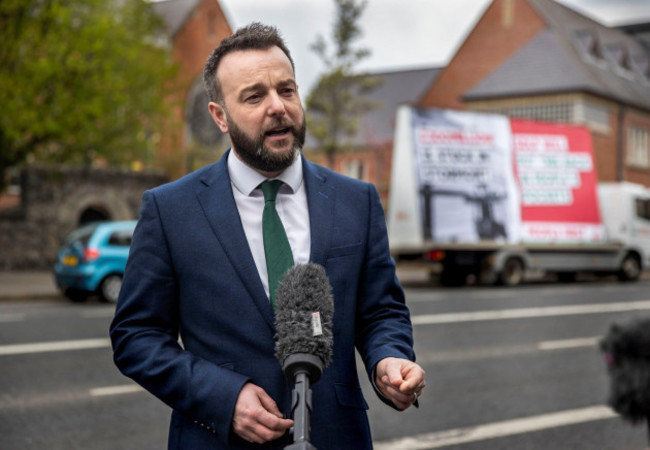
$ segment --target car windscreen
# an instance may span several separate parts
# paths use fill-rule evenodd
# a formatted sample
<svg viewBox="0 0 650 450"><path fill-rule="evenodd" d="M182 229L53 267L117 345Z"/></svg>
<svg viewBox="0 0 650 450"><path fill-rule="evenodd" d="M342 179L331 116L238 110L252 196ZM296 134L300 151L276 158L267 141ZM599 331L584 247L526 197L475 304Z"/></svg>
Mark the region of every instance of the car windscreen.
<svg viewBox="0 0 650 450"><path fill-rule="evenodd" d="M66 236L64 240L64 245L68 246L77 241L81 243L85 247L93 233L98 225L88 225L73 231Z"/></svg>

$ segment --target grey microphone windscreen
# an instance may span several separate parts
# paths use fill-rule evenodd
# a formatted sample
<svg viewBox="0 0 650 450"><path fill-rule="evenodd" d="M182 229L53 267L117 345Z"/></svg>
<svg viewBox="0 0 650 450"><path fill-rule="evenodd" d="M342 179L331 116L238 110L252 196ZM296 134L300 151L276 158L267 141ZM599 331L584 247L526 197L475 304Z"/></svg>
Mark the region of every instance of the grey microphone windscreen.
<svg viewBox="0 0 650 450"><path fill-rule="evenodd" d="M290 355L302 353L310 354L319 357L325 367L331 362L333 341L332 328L334 308L332 289L324 268L320 265L313 263L294 265L285 274L276 291L276 305L275 313L276 335L275 356L282 365Z"/></svg>

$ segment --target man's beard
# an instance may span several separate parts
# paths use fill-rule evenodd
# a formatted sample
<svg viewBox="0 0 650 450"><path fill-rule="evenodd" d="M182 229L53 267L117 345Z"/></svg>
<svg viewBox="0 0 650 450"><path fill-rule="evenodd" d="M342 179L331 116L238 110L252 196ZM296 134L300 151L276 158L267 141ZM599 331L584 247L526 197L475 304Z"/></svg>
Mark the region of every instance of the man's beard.
<svg viewBox="0 0 650 450"><path fill-rule="evenodd" d="M298 126L284 119L278 119L264 129L256 138L252 138L248 135L227 115L226 117L231 143L237 154L245 164L257 170L264 172L281 172L292 164L295 158L296 153L301 151L304 144L306 131L306 125L305 120ZM264 145L265 131L279 126L285 126L289 128L293 138L293 146L289 151L281 152L273 152Z"/></svg>

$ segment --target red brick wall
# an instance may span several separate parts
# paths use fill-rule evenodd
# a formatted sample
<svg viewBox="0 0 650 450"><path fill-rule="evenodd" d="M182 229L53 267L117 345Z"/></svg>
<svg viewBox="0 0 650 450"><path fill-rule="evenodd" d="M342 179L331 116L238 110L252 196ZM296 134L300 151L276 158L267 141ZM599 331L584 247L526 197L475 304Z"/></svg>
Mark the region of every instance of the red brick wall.
<svg viewBox="0 0 650 450"><path fill-rule="evenodd" d="M618 109L613 103L611 109L609 116L609 132L605 133L592 131L592 142L597 175L599 181L618 181L618 171L619 163L617 138L618 134Z"/></svg>
<svg viewBox="0 0 650 450"><path fill-rule="evenodd" d="M618 181L627 181L644 185L650 187L650 168L636 167L627 163L628 136L628 127L633 126L650 131L650 113L646 113L611 102L609 119L610 131L606 133L596 131L592 132L592 137L596 168L599 181L611 182Z"/></svg>
<svg viewBox="0 0 650 450"><path fill-rule="evenodd" d="M623 135L624 143L624 153L627 149L627 137L628 139L627 127L632 126L647 130L650 134L650 113L645 113L628 108L627 107L625 117L625 130ZM650 186L650 168L643 168L633 167L625 165L624 177L626 181L642 184L646 186Z"/></svg>
<svg viewBox="0 0 650 450"><path fill-rule="evenodd" d="M217 0L203 0L191 14L183 26L173 38L172 56L179 66L177 85L173 88L174 94L169 96L171 113L158 149L158 158L160 163L168 172L172 179L180 177L186 173L186 162L184 145L185 141L184 131L184 110L189 90L197 78L201 76L206 59L222 39L233 33Z"/></svg>
<svg viewBox="0 0 650 450"><path fill-rule="evenodd" d="M385 207L387 204L392 163L392 141L383 145L350 151L341 151L335 155L334 165L333 170L339 173L344 173L345 164L350 161L356 160L362 162L364 166L364 181L374 184L378 191L381 201ZM310 153L304 155L310 160L327 167L326 156L322 153Z"/></svg>
<svg viewBox="0 0 650 450"><path fill-rule="evenodd" d="M421 100L419 106L458 109L464 109L460 97L483 79L541 31L545 28L545 24L537 12L524 0L494 0L475 27L463 43L453 58ZM509 25L504 22L504 8L512 8L512 20Z"/></svg>

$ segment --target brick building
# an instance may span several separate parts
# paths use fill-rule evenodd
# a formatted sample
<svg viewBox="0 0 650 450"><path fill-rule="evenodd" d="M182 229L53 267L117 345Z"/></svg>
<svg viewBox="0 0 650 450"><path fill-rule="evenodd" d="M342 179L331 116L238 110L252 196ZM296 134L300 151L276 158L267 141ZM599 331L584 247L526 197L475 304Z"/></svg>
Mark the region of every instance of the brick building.
<svg viewBox="0 0 650 450"><path fill-rule="evenodd" d="M379 109L361 117L357 135L345 143L345 149L337 155L334 170L372 182L376 185L385 204L390 180L395 112L398 104L412 104L419 107L453 109L493 112L526 119L585 125L591 130L598 176L601 181L630 181L650 186L650 23L646 22L612 28L599 23L552 0L493 0L459 48L446 67L419 71L400 71L370 74L385 81L367 95L370 100L381 105ZM315 152L311 159L320 159Z"/></svg>
<svg viewBox="0 0 650 450"><path fill-rule="evenodd" d="M650 24L642 23L616 28L607 27L552 0L493 0L446 67L374 73L382 82L366 96L380 107L360 117L357 135L344 140L344 148L335 157L334 170L376 184L384 203L387 198L392 154L395 109L399 104L492 112L534 120L584 124L592 131L598 176L603 181L624 180L650 185ZM175 178L215 160L228 145L227 139L217 129L206 110L207 98L202 85L201 75L206 55L232 30L217 0L166 0L155 4L156 11L166 20L169 32L169 44L180 67L180 89L174 99L174 110L158 150L160 164ZM325 163L313 140L308 139L305 152L310 159Z"/></svg>
<svg viewBox="0 0 650 450"><path fill-rule="evenodd" d="M527 119L586 125L591 130L598 176L601 181L630 181L650 186L650 39L650 23L641 23L618 28L607 27L552 0L494 0L469 34L449 63L442 71L419 102L419 106L494 112Z"/></svg>
<svg viewBox="0 0 650 450"><path fill-rule="evenodd" d="M172 178L177 178L208 163L215 161L219 155L215 153L228 146L227 140L212 121L207 108L208 99L203 86L202 75L206 58L222 39L233 33L225 14L217 0L165 0L154 3L154 9L165 21L168 33L164 38L173 55L174 60L179 66L178 79L169 98L171 111L157 150L158 164L168 172Z"/></svg>

